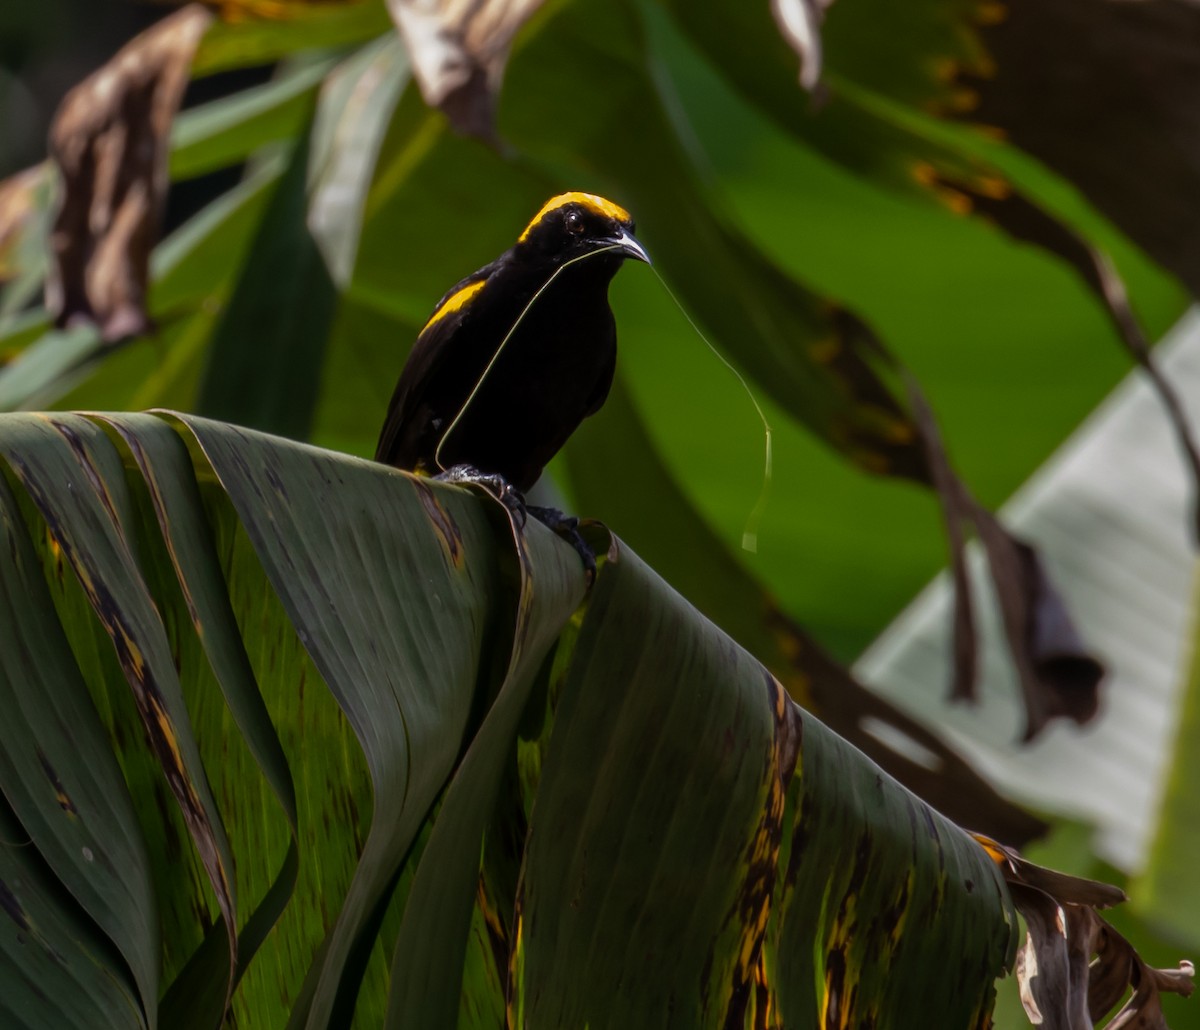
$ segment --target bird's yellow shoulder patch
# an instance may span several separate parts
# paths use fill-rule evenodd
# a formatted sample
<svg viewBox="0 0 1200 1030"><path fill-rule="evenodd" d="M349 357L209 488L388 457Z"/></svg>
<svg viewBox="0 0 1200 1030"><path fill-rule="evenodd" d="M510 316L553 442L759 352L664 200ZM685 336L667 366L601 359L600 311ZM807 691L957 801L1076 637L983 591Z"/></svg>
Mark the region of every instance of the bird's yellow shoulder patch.
<svg viewBox="0 0 1200 1030"><path fill-rule="evenodd" d="M425 325L423 331L428 329L436 323L461 308L476 294L485 286L486 279L479 279L463 286L448 295L436 309Z"/></svg>
<svg viewBox="0 0 1200 1030"><path fill-rule="evenodd" d="M524 241L541 221L554 211L569 204L578 204L604 216L628 223L632 221L630 213L619 205L600 196L581 192L567 192L554 197L547 201L531 221L519 238L519 242Z"/></svg>

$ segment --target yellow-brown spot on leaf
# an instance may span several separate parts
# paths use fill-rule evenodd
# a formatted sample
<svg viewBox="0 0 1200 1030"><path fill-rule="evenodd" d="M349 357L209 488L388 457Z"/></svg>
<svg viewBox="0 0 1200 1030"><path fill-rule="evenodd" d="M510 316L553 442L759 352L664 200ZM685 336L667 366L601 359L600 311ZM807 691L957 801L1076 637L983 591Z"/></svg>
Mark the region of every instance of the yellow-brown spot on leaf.
<svg viewBox="0 0 1200 1030"><path fill-rule="evenodd" d="M91 485L114 526L120 528L119 522L114 501L108 488L89 454L82 438L73 427L63 422L47 417L46 419L55 431L64 438L79 463L80 468Z"/></svg>
<svg viewBox="0 0 1200 1030"><path fill-rule="evenodd" d="M996 176L981 175L972 182L972 189L982 196L996 200L1006 199L1014 193L1011 184L1003 178Z"/></svg>
<svg viewBox="0 0 1200 1030"><path fill-rule="evenodd" d="M753 1030L770 1030L776 1026L775 1003L774 991L770 981L766 954L763 950L755 967L754 982L754 995Z"/></svg>
<svg viewBox="0 0 1200 1030"><path fill-rule="evenodd" d="M953 90L950 94L945 103L948 110L956 114L964 114L979 108L981 98L977 90L964 87Z"/></svg>
<svg viewBox="0 0 1200 1030"><path fill-rule="evenodd" d="M1003 868L1008 864L1008 855L1004 847L987 836L976 833L968 834L977 842L996 866Z"/></svg>
<svg viewBox="0 0 1200 1030"><path fill-rule="evenodd" d="M949 83L956 80L962 68L961 64L957 59L948 57L935 57L929 63L930 70L935 80L941 83Z"/></svg>
<svg viewBox="0 0 1200 1030"><path fill-rule="evenodd" d="M830 364L836 359L842 348L842 342L837 336L829 336L809 343L807 349L813 360L821 364Z"/></svg>
<svg viewBox="0 0 1200 1030"><path fill-rule="evenodd" d="M506 1027L514 1028L522 1025L520 1005L523 1001L524 982L523 977L524 950L523 939L523 894L519 891L514 906L514 927L513 938L509 954L508 973L508 986L506 1006Z"/></svg>
<svg viewBox="0 0 1200 1030"><path fill-rule="evenodd" d="M189 793L195 795L187 776L174 727L157 691L153 691L146 694L149 709L152 715L157 733L157 739L165 748L170 757L172 768L182 781L188 784Z"/></svg>
<svg viewBox="0 0 1200 1030"><path fill-rule="evenodd" d="M913 179L919 184L923 186L930 187L934 186L939 180L939 176L936 168L928 162L924 161L915 161L911 167L911 174Z"/></svg>
<svg viewBox="0 0 1200 1030"><path fill-rule="evenodd" d="M841 1030L849 1025L847 1008L844 1004L843 995L845 981L846 963L845 954L839 950L831 950L826 957L823 991L820 1014L820 1027L824 1030Z"/></svg>
<svg viewBox="0 0 1200 1030"><path fill-rule="evenodd" d="M760 818L744 855L745 878L739 890L735 906L727 920L736 923L738 940L729 1004L724 1016L724 1026L743 1026L760 963L778 871L778 859L782 836L787 790L792 778L799 752L797 725L792 718L791 702L782 684L763 669L768 701L774 724L774 734L764 769L766 794Z"/></svg>
<svg viewBox="0 0 1200 1030"><path fill-rule="evenodd" d="M992 26L1000 24L1007 20L1009 13L1007 5L999 0L987 0L979 4L975 11L975 19L978 24L984 26Z"/></svg>
<svg viewBox="0 0 1200 1030"><path fill-rule="evenodd" d="M72 817L77 817L78 813L76 807L67 793L56 771L41 748L37 746L36 751L40 763L55 792L56 800L62 810Z"/></svg>
<svg viewBox="0 0 1200 1030"><path fill-rule="evenodd" d="M493 959L497 972L504 972L507 968L509 951L507 930L500 916L497 906L491 903L484 875L481 870L477 888L476 904L484 920Z"/></svg>
<svg viewBox="0 0 1200 1030"><path fill-rule="evenodd" d="M436 536L448 561L457 569L463 568L465 561L465 549L462 534L453 517L440 503L432 486L421 479L415 477L410 480L425 511Z"/></svg>
<svg viewBox="0 0 1200 1030"><path fill-rule="evenodd" d="M967 194L958 190L943 186L935 190L935 194L941 203L955 214L962 216L970 214L973 209L973 202Z"/></svg>

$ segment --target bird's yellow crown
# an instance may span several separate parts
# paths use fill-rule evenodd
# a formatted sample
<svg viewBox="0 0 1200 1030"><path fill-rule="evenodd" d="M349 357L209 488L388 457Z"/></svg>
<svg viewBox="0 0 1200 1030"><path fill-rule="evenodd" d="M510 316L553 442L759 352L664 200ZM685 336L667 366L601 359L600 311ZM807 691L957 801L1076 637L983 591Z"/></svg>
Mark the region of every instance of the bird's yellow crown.
<svg viewBox="0 0 1200 1030"><path fill-rule="evenodd" d="M548 200L531 221L519 238L518 242L523 242L543 219L552 212L569 204L577 204L602 215L624 223L632 222L632 217L623 207L598 195L575 191L561 194Z"/></svg>

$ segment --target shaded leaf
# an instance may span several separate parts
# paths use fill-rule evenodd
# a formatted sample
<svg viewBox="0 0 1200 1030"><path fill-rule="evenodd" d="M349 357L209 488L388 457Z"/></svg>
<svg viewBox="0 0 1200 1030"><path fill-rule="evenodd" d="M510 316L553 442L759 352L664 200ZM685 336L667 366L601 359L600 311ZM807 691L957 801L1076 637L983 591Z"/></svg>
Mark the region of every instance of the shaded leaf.
<svg viewBox="0 0 1200 1030"><path fill-rule="evenodd" d="M409 62L400 41L393 34L367 45L332 71L322 85L313 128L314 179L307 221L338 287L345 289L352 277L360 236L367 192L391 114L409 78Z"/></svg>
<svg viewBox="0 0 1200 1030"><path fill-rule="evenodd" d="M308 437L319 387L322 360L337 300L336 289L322 255L307 225L309 138L307 131L294 145L287 169L275 188L247 254L245 267L215 328L207 352L207 366L197 400L198 412L299 439Z"/></svg>
<svg viewBox="0 0 1200 1030"><path fill-rule="evenodd" d="M58 879L77 905L114 946L133 976L141 1019L156 1026L159 915L152 888L146 854L128 790L86 686L74 663L19 509L5 477L0 474L0 702L6 715L0 722L0 777L13 825L3 836L0 852L12 852L18 867L43 858L47 872ZM21 834L28 835L30 848L15 846Z"/></svg>
<svg viewBox="0 0 1200 1030"><path fill-rule="evenodd" d="M241 162L264 144L286 139L291 140L302 133L311 116L315 95L331 66L331 61L317 61L288 71L272 81L180 113L172 127L169 169L172 181L184 180Z"/></svg>
<svg viewBox="0 0 1200 1030"><path fill-rule="evenodd" d="M164 626L139 571L131 535L132 517L123 494L121 463L111 443L98 428L78 415L14 416L0 449L22 486L32 496L109 637L134 698L142 726L196 846L220 910L228 943L229 962L216 994L227 1004L236 962L237 903L229 845L194 742L178 676Z"/></svg>
<svg viewBox="0 0 1200 1030"><path fill-rule="evenodd" d="M387 0L387 6L404 40L425 102L444 111L457 131L490 140L496 139L495 116L496 98L514 37L528 18L537 10L543 0L455 0L451 4L434 0Z"/></svg>
<svg viewBox="0 0 1200 1030"><path fill-rule="evenodd" d="M480 878L480 856L484 832L496 806L503 771L515 747L517 732L541 663L584 596L585 583L577 557L535 522L528 537L515 527L509 514L508 519L517 549L519 582L512 652L494 700L450 784L414 879L396 945L387 1026L454 1026L463 989L463 967L473 903Z"/></svg>
<svg viewBox="0 0 1200 1030"><path fill-rule="evenodd" d="M968 764L936 735L860 683L817 642L733 556L684 495L648 433L621 374L617 376L604 409L581 427L566 446L570 491L580 507L625 533L647 558L654 561L688 599L764 662L779 678L793 698L927 802L961 822L990 828L1006 840L1026 842L1044 832L1045 824L998 795ZM653 497L654 519L639 518L639 498Z"/></svg>
<svg viewBox="0 0 1200 1030"><path fill-rule="evenodd" d="M78 1030L141 1030L149 1026L135 989L118 954L44 864L4 799L0 797L0 936L0 1016L6 1025L21 1027L53 1026Z"/></svg>
<svg viewBox="0 0 1200 1030"><path fill-rule="evenodd" d="M385 6L371 0L321 0L294 2L286 0L220 0L225 13L238 12L233 18L214 22L196 50L192 73L201 76L232 69L265 65L302 50L313 48L333 49L367 41L389 30L390 26Z"/></svg>
<svg viewBox="0 0 1200 1030"><path fill-rule="evenodd" d="M310 967L293 1018L324 1027L334 1011L352 1002L364 956L355 953L362 934L372 931L372 912L390 890L394 878L458 752L480 670L482 637L487 628L491 546L481 518L456 491L438 490L399 473L387 474L378 466L195 418L185 420L230 495L271 581L362 746L375 796L369 831L344 900L335 911L322 948ZM421 602L398 621L395 613L410 575L413 582L442 584L434 602L421 590ZM341 495L343 504L312 505L312 498L331 493ZM395 519L401 502L414 515L401 529Z"/></svg>
<svg viewBox="0 0 1200 1030"><path fill-rule="evenodd" d="M1196 129L1196 112L1200 107L1200 52L1184 42L1200 39L1200 9L1195 4L1156 0L1134 3L1061 0L1003 0L962 19L962 27L977 39L986 57L977 63L956 66L946 88L962 102L933 99L933 105L950 103L960 117L1002 129L1006 137L1064 175L1131 238L1196 291L1200 289L1200 218L1192 201L1200 184L1200 149Z"/></svg>
<svg viewBox="0 0 1200 1030"><path fill-rule="evenodd" d="M171 124L190 75L192 56L212 17L201 7L193 4L160 22L127 45L109 63L71 91L60 106L50 132L50 154L62 177L62 201L51 235L54 258L47 286L47 304L62 327L83 321L96 322L105 341L115 341L147 331L150 324L145 308L150 252L157 240L167 181L167 149Z"/></svg>

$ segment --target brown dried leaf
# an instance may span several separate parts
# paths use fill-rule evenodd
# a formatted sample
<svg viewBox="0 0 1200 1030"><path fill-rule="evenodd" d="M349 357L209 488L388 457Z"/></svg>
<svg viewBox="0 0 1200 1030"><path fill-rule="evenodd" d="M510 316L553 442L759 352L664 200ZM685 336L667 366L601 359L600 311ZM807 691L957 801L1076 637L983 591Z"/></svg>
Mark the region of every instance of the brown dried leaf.
<svg viewBox="0 0 1200 1030"><path fill-rule="evenodd" d="M961 485L949 462L935 419L923 394L911 376L906 376L906 386L913 412L925 450L931 483L938 497L950 547L951 574L954 585L953 658L950 697L956 700L974 700L977 672L977 647L976 628L965 549L966 541L963 529L968 513L963 509Z"/></svg>
<svg viewBox="0 0 1200 1030"><path fill-rule="evenodd" d="M1099 916L1095 910L1125 900L1124 892L1115 887L1053 871L1026 861L1014 850L980 834L972 835L1002 871L1015 906L1028 925L1025 943L1018 954L1016 968L1022 1002L1032 1022L1049 1030L1088 1030L1120 1001L1128 987L1134 989L1131 998L1106 1026L1107 1030L1169 1030L1161 1009L1160 994L1165 991L1188 997L1193 991L1194 966L1183 960L1177 969L1161 970L1147 966L1129 942Z"/></svg>
<svg viewBox="0 0 1200 1030"><path fill-rule="evenodd" d="M1024 693L1027 720L1024 740L1032 740L1050 720L1063 715L1082 725L1094 717L1098 710L1098 686L1104 675L1104 666L1086 650L1067 608L1048 577L1036 549L1009 533L991 513L971 499L970 506L973 520L987 556L1010 649Z"/></svg>
<svg viewBox="0 0 1200 1030"><path fill-rule="evenodd" d="M387 0L388 9L404 40L413 64L414 74L427 104L442 109L458 132L494 142L496 100L511 45L520 27L537 9L543 0Z"/></svg>
<svg viewBox="0 0 1200 1030"><path fill-rule="evenodd" d="M1032 863L1022 857L1018 851L982 834L972 833L973 837L988 854L994 863L1002 869L1009 884L1023 884L1041 891L1053 897L1056 902L1106 908L1127 900L1125 892L1119 888L1102 882L1068 875Z"/></svg>
<svg viewBox="0 0 1200 1030"><path fill-rule="evenodd" d="M85 320L97 323L105 340L113 342L150 329L145 303L150 251L157 240L167 184L167 150L170 128L188 80L193 54L213 16L195 3L166 18L127 44L113 59L69 93L56 114L50 133L50 153L63 178L63 197L51 236L54 261L46 287L47 303L61 327Z"/></svg>
<svg viewBox="0 0 1200 1030"><path fill-rule="evenodd" d="M1098 686L1105 672L1101 663L1087 651L1063 601L1047 575L1037 551L1008 532L992 513L976 502L949 463L932 413L913 377L904 374L913 414L926 450L929 480L939 495L951 545L951 566L955 584L953 698L971 700L975 698L976 640L961 525L973 524L986 554L1010 650L1024 696L1026 712L1025 740L1032 740L1053 717L1065 716L1080 724L1089 721L1098 711Z"/></svg>
<svg viewBox="0 0 1200 1030"><path fill-rule="evenodd" d="M834 0L771 0L770 5L771 12L781 34L800 59L800 85L812 94L819 85L823 65L820 29L826 10Z"/></svg>

